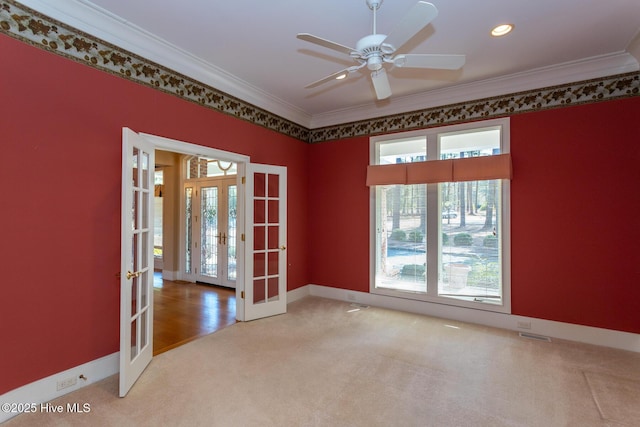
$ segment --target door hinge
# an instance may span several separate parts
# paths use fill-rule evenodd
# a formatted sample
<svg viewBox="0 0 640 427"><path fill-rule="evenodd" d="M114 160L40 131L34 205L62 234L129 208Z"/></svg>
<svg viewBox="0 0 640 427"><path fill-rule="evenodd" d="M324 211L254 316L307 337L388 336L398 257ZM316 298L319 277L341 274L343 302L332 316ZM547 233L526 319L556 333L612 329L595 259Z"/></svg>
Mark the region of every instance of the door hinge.
<svg viewBox="0 0 640 427"><path fill-rule="evenodd" d="M241 180L241 183L244 184L246 183L246 178L244 175Z"/></svg>
<svg viewBox="0 0 640 427"><path fill-rule="evenodd" d="M245 292L243 291L241 291L241 299L244 299L245 297Z"/></svg>
<svg viewBox="0 0 640 427"><path fill-rule="evenodd" d="M244 243L245 239L245 235L243 232L241 235L241 241L243 241Z"/></svg>

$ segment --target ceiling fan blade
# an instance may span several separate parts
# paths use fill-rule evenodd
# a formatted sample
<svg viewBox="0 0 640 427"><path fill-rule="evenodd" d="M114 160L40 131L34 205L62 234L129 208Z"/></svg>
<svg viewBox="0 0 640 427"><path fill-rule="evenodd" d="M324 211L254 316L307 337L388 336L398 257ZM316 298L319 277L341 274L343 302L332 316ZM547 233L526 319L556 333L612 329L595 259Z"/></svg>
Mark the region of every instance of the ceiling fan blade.
<svg viewBox="0 0 640 427"><path fill-rule="evenodd" d="M356 50L355 49L321 38L308 33L297 33L297 38L302 40L316 44L336 51L348 54Z"/></svg>
<svg viewBox="0 0 640 427"><path fill-rule="evenodd" d="M403 45L422 29L428 25L438 14L438 10L433 4L423 1L419 1L409 12L386 38L383 42L383 45L390 46L392 52L398 49Z"/></svg>
<svg viewBox="0 0 640 427"><path fill-rule="evenodd" d="M385 69L381 67L381 69L372 72L371 76L377 98L381 100L388 98L391 94L391 90L388 78Z"/></svg>
<svg viewBox="0 0 640 427"><path fill-rule="evenodd" d="M359 69L363 67L366 63L355 66L352 66L334 73L321 79L311 83L304 87L307 88L312 88L318 86L322 84L338 78L339 76L344 75L344 78L348 77L350 73Z"/></svg>
<svg viewBox="0 0 640 427"><path fill-rule="evenodd" d="M395 66L409 68L427 68L438 69L455 70L461 68L465 62L465 55L428 54L407 54L405 55L398 55L393 58L393 63Z"/></svg>

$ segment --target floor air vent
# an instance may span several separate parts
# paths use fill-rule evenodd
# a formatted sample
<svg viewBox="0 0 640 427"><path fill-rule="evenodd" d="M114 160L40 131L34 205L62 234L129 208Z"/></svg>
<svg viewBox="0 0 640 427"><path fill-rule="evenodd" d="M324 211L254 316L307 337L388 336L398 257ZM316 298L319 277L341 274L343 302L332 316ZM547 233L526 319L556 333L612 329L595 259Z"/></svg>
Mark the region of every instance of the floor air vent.
<svg viewBox="0 0 640 427"><path fill-rule="evenodd" d="M520 337L534 340L547 342L551 342L551 341L550 337L544 336L528 333L523 332L519 332Z"/></svg>
<svg viewBox="0 0 640 427"><path fill-rule="evenodd" d="M356 308L365 309L369 308L369 305L356 303L351 303L350 306Z"/></svg>

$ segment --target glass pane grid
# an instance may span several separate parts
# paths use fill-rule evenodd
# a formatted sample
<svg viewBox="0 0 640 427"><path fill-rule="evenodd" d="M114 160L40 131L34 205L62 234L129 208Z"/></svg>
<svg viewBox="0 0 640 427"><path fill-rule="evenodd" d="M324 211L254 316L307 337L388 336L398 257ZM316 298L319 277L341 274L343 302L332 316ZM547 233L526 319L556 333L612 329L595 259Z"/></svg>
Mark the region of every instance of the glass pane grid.
<svg viewBox="0 0 640 427"><path fill-rule="evenodd" d="M279 270L280 248L279 233L280 229L279 220L279 175L255 173L254 178L254 225L254 241L253 304L259 304L279 300L279 285L280 277Z"/></svg>

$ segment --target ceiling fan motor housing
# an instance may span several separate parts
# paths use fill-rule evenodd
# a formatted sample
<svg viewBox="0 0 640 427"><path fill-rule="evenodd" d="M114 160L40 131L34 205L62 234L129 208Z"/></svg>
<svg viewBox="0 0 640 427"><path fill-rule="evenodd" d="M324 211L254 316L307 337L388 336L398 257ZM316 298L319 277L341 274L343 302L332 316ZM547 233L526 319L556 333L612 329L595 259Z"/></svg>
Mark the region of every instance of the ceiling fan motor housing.
<svg viewBox="0 0 640 427"><path fill-rule="evenodd" d="M385 40L387 36L383 34L372 34L364 37L357 42L356 49L359 53L360 59L366 60L368 69L373 70L378 70L382 67L383 61L383 53L381 49L381 43Z"/></svg>

